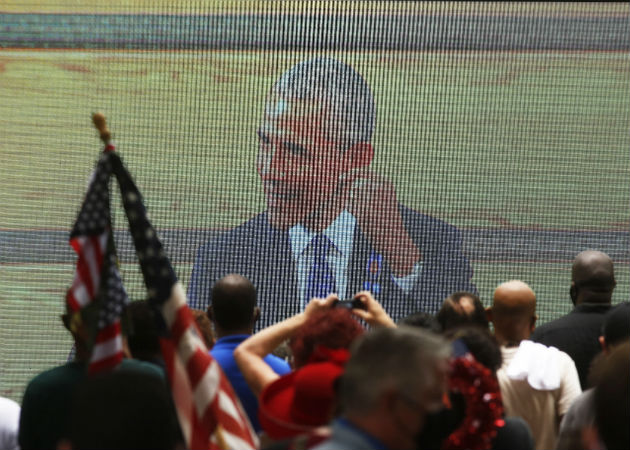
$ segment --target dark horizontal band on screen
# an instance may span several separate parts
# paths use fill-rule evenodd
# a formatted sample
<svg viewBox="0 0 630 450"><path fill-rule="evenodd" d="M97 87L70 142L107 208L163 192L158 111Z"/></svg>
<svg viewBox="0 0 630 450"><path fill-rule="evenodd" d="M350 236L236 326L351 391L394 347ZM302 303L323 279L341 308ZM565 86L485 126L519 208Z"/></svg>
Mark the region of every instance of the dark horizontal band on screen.
<svg viewBox="0 0 630 450"><path fill-rule="evenodd" d="M484 229L461 229L464 250L471 262L553 262L572 261L577 253L586 249L598 249L606 253L618 264L630 262L630 231L572 231ZM47 230L29 231L0 231L0 252L3 264L44 263L70 263L74 261L75 255L67 244L68 232ZM192 263L199 246L219 235L221 231L164 229L158 231L171 260L175 263ZM126 231L115 231L115 237L121 262L135 261L135 251L129 235ZM38 249L30 253L23 249Z"/></svg>
<svg viewBox="0 0 630 450"><path fill-rule="evenodd" d="M506 15L388 14L379 12L370 14L287 14L283 13L180 15L152 14L0 14L0 48L41 48L135 50L333 50L341 51L374 50L410 51L427 50L467 50L506 51L513 50L630 51L630 29L627 16L557 16L549 17L518 15Z"/></svg>

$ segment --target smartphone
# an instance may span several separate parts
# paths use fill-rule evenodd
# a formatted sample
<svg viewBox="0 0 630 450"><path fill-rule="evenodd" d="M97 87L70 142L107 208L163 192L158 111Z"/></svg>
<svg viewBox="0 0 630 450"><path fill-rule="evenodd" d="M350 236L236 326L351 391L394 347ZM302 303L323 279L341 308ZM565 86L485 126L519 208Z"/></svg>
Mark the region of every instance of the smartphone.
<svg viewBox="0 0 630 450"><path fill-rule="evenodd" d="M356 298L354 299L345 300L341 301L338 301L334 303L333 307L337 307L349 309L358 309L367 310L366 306L360 299Z"/></svg>

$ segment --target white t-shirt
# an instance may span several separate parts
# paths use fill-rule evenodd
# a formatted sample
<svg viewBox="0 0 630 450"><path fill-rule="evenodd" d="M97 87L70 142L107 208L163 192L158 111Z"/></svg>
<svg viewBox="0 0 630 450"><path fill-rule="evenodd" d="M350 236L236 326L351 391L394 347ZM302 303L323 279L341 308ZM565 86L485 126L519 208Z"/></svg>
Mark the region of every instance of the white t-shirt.
<svg viewBox="0 0 630 450"><path fill-rule="evenodd" d="M535 440L535 446L537 450L551 449L555 448L561 418L568 410L572 403L581 393L579 378L574 362L567 354L552 347L548 347L528 341L522 341L519 347L501 347L503 362L501 369L497 373L506 415L522 417L529 425Z"/></svg>
<svg viewBox="0 0 630 450"><path fill-rule="evenodd" d="M0 396L0 449L9 450L19 449L18 442L18 432L20 412L20 406L12 400Z"/></svg>

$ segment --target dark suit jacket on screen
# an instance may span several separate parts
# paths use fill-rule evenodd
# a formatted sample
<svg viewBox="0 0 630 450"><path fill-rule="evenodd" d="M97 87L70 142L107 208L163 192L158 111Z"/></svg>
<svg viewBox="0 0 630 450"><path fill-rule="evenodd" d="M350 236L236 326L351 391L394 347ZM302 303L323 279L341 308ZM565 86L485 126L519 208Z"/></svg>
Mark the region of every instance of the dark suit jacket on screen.
<svg viewBox="0 0 630 450"><path fill-rule="evenodd" d="M269 223L266 213L261 213L250 220L201 246L198 250L188 291L189 302L193 308L204 309L211 303L211 288L216 281L228 273L238 273L249 279L257 287L259 305L263 311L258 326L264 327L302 311L302 302L299 298L295 262L292 255L288 232L275 230ZM393 280L391 271L385 262L378 272L379 293L374 296L395 320L420 310L435 313L446 296L458 290L477 291L471 281L472 269L462 250L461 233L454 227L442 221L400 206L403 222L408 232L422 253L423 265L419 278L409 293L404 292ZM348 296L364 289L366 281L369 277L368 262L375 254L368 241L357 225L354 238L353 251L349 261L347 290Z"/></svg>

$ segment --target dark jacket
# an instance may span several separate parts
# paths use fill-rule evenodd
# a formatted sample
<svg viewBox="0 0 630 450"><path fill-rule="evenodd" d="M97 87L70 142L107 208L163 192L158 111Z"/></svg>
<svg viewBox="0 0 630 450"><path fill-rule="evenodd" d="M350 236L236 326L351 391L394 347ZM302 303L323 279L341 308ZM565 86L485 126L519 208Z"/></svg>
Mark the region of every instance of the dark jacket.
<svg viewBox="0 0 630 450"><path fill-rule="evenodd" d="M586 390L588 386L587 379L590 365L593 358L602 350L598 340L606 312L611 308L611 304L582 303L578 305L568 314L538 327L531 336L531 340L541 343L547 346L553 346L566 353L572 358L575 363L578 373L582 390Z"/></svg>

